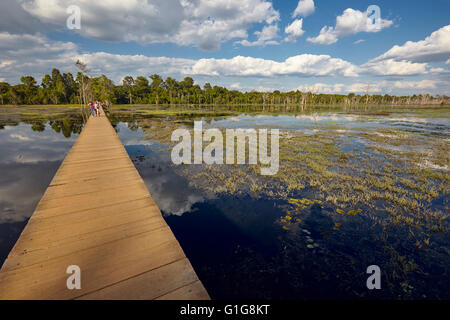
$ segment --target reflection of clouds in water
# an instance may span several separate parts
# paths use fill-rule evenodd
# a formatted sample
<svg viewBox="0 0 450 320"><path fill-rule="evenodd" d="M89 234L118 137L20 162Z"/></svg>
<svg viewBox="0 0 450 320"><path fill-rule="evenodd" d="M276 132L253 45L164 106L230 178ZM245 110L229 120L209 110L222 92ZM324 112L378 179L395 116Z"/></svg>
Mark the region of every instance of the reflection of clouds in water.
<svg viewBox="0 0 450 320"><path fill-rule="evenodd" d="M340 117L341 120L344 119L347 121L355 121L362 120L362 117L360 116L350 115L347 115Z"/></svg>
<svg viewBox="0 0 450 320"><path fill-rule="evenodd" d="M161 210L166 214L182 215L183 213L191 211L193 204L204 201L205 197L197 190L189 185L189 182L183 177L175 173L171 167L166 165L162 166L159 172L158 167L152 168L147 164L137 165L137 167L139 172L143 178L153 198Z"/></svg>
<svg viewBox="0 0 450 320"><path fill-rule="evenodd" d="M183 213L191 211L194 204L206 200L198 193L200 192L194 190L190 190L190 188L186 188L180 189L176 192L173 184L167 181L161 181L165 178L161 177L162 179L157 179L157 181L151 183L157 183L157 187L149 187L151 193L155 200L158 204L160 208L165 214L182 215Z"/></svg>
<svg viewBox="0 0 450 320"><path fill-rule="evenodd" d="M395 117L386 119L387 121L394 122L418 123L423 124L433 124L437 125L450 126L450 120L447 118L427 118L407 117Z"/></svg>
<svg viewBox="0 0 450 320"><path fill-rule="evenodd" d="M304 129L295 130L299 132L300 132L304 135L307 136L311 136L318 132L320 130L315 129L311 129L303 128Z"/></svg>
<svg viewBox="0 0 450 320"><path fill-rule="evenodd" d="M145 181L149 190L162 211L168 214L174 214L178 215L190 211L195 203L207 200L208 196L199 193L194 187L190 187L188 181L174 172L172 167L167 166L167 159L162 158L164 153L159 152L157 144L148 146L145 139L146 135L140 130L132 131L121 123L120 138L127 144L127 149L132 155L134 149L145 156L145 162L137 164L138 169ZM390 126L390 121L383 115L359 115L330 112L298 115L242 115L212 120L210 124L203 123L205 129L213 127L232 128L246 128L250 127L257 128L265 125L279 127L287 126L297 130L307 137L328 129L329 122L342 123L341 128L331 128L336 134L344 135L355 131L355 127L368 127L366 121L380 120L379 127ZM151 167L151 162L162 167L161 171ZM368 141L359 141L366 145ZM287 133L283 138L290 137ZM150 165L146 162L150 161Z"/></svg>
<svg viewBox="0 0 450 320"><path fill-rule="evenodd" d="M312 122L321 121L341 122L345 122L349 121L352 122L360 120L360 116L349 115L333 114L325 115L313 114L311 115L298 115L297 114L296 119L303 121L314 121Z"/></svg>
<svg viewBox="0 0 450 320"><path fill-rule="evenodd" d="M442 166L434 163L431 160L425 159L423 161L418 163L417 165L422 168L432 169L437 170L443 170L447 171L449 170L449 166L447 165Z"/></svg>
<svg viewBox="0 0 450 320"><path fill-rule="evenodd" d="M313 115L298 115L297 114L296 119L300 120L317 121L323 120L324 117L323 116Z"/></svg>
<svg viewBox="0 0 450 320"><path fill-rule="evenodd" d="M45 132L35 132L31 130L31 125L25 124L20 124L16 126L5 126L5 130L0 130L0 172L0 223L22 221L30 217L64 157L76 139L77 135L70 138L66 138L60 133L56 133L47 124Z"/></svg>
<svg viewBox="0 0 450 320"><path fill-rule="evenodd" d="M62 134L54 132L47 124L45 132L35 132L31 130L31 125L25 124L20 124L17 126L6 126L4 130L0 130L0 148L2 151L0 154L0 163L36 163L42 161L53 161L62 160L65 156L67 152L78 136L74 135L70 138L65 138Z"/></svg>
<svg viewBox="0 0 450 320"><path fill-rule="evenodd" d="M125 146L142 145L150 146L154 144L155 143L147 140L140 140L136 138L137 139L130 139L123 141L122 141Z"/></svg>
<svg viewBox="0 0 450 320"><path fill-rule="evenodd" d="M5 164L0 162L0 170L2 173L0 177L0 223L22 221L31 216L36 206L46 189L61 162L55 161L53 162L39 162L34 164L12 163Z"/></svg>
<svg viewBox="0 0 450 320"><path fill-rule="evenodd" d="M134 162L138 171L159 208L167 215L182 215L183 213L191 211L194 204L205 200L205 196L191 186L186 178L177 174L174 169L171 163L170 154L159 151L160 145L146 140L147 134L140 129L136 131L132 131L124 123L119 123L119 136L122 142L126 145L126 149L131 158L136 160L136 156L145 156L145 160Z"/></svg>
<svg viewBox="0 0 450 320"><path fill-rule="evenodd" d="M271 127L296 127L307 126L318 123L335 122L354 122L362 119L361 117L352 115L345 115L334 113L318 114L320 113L315 113L311 114L287 115L241 115L215 121L212 121L210 125L204 127L214 127L237 128L251 128L264 126Z"/></svg>
<svg viewBox="0 0 450 320"><path fill-rule="evenodd" d="M427 119L421 118L411 118L413 117L405 118L400 118L396 117L398 118L388 118L387 121L398 122L405 122L422 123L426 123L427 121Z"/></svg>
<svg viewBox="0 0 450 320"><path fill-rule="evenodd" d="M14 138L18 139L22 141L30 141L34 140L29 137L24 136L20 134L18 134L12 133L14 134L10 134L10 137L14 139Z"/></svg>
<svg viewBox="0 0 450 320"><path fill-rule="evenodd" d="M330 120L335 121L339 121L340 119L340 117L336 114L334 114L330 116Z"/></svg>
<svg viewBox="0 0 450 320"><path fill-rule="evenodd" d="M394 128L398 128L407 131L412 132L416 132L430 134L437 134L443 136L448 136L450 133L450 120L447 118L428 118L406 117L393 117L382 120L386 123L387 127ZM377 123L384 124L381 120L378 120Z"/></svg>
<svg viewBox="0 0 450 320"><path fill-rule="evenodd" d="M146 139L147 134L143 132L141 127L140 127L135 131L130 130L128 127L128 123L124 123L120 122L116 126L120 139L125 146L142 145L151 145L154 143Z"/></svg>

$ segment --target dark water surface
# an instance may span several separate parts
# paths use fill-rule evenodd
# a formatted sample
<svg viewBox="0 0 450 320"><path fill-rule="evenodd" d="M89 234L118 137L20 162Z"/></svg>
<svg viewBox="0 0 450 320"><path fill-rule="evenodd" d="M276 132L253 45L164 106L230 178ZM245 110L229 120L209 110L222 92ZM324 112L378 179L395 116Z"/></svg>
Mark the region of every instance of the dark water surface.
<svg viewBox="0 0 450 320"><path fill-rule="evenodd" d="M22 122L14 126L6 125L0 132L0 242L0 262L2 263L10 251L49 184L65 156L79 135L73 134L65 136L62 132L55 132L49 123L45 123L36 130L33 125Z"/></svg>
<svg viewBox="0 0 450 320"><path fill-rule="evenodd" d="M413 249L409 244L408 229L391 225L382 229L369 214L337 220L334 206L315 204L306 209L302 222L284 230L280 221L286 214L287 199L262 195L256 196L249 192L210 193L204 185L193 182L192 173L205 170L202 165L185 166L188 173L181 174L182 169L173 165L170 159L170 148L164 139L154 137L160 131L154 124L167 120L165 116L158 117L134 116L129 113L113 114L112 120L121 140L172 230L212 298L323 299L371 299L376 298L403 299L449 299L450 272L449 233L439 231L430 236L432 242L431 249ZM76 139L81 126L80 119L69 121L65 115L60 121L41 119L35 121L22 118L12 125L5 121L0 130L0 264L4 261L57 169ZM291 115L243 115L206 118L205 127L234 128L251 128L272 127L301 132L306 136L332 130L334 135L343 135L353 146L341 145L342 150L349 152L356 148L363 149L367 142L359 135L369 130L377 131L379 135L388 135L390 129L413 133L425 139L432 136L448 143L450 136L449 111L428 113L413 111L385 115L355 114L348 112L320 112ZM371 264L379 265L382 271L382 290L368 290L366 286L366 268ZM431 205L432 209L448 210L448 193L438 195ZM307 187L289 197L318 198L318 192ZM179 125L191 125L193 119L179 119ZM436 170L449 174L441 162ZM330 233L340 220L340 231ZM448 216L443 219L448 227ZM448 185L448 179L441 183Z"/></svg>

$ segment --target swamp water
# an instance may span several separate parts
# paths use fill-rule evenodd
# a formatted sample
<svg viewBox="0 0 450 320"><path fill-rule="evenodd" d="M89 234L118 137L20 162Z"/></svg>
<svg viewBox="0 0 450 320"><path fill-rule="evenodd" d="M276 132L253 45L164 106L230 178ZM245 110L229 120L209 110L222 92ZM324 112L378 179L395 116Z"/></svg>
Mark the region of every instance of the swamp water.
<svg viewBox="0 0 450 320"><path fill-rule="evenodd" d="M316 109L293 113L185 111L138 108L113 109L110 118L136 167L201 280L212 298L312 299L316 298L361 299L449 299L450 271L450 253L448 189L449 185L450 113L448 109L383 109L367 112L360 110ZM82 127L82 119L76 109L39 110L25 113L20 109L3 109L0 118L0 264L4 261L57 169L76 139ZM258 166L240 165L173 165L170 156L172 130L179 128L193 129L193 120L203 120L203 128L280 128L280 168L275 176L260 176ZM368 265L378 265L381 269L381 290L368 290L366 285Z"/></svg>

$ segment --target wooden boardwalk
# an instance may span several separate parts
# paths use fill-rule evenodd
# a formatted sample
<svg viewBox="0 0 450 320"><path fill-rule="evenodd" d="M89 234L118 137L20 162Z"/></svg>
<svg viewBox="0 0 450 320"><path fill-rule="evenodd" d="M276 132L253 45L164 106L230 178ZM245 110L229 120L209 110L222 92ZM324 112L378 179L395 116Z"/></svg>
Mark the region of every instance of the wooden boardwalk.
<svg viewBox="0 0 450 320"><path fill-rule="evenodd" d="M171 230L166 223L110 122L102 113L102 117L91 117L74 145L61 165L0 271L0 299L209 299L208 294L201 283ZM81 289L68 289L66 283L69 276L66 272L69 265L77 265L81 270Z"/></svg>

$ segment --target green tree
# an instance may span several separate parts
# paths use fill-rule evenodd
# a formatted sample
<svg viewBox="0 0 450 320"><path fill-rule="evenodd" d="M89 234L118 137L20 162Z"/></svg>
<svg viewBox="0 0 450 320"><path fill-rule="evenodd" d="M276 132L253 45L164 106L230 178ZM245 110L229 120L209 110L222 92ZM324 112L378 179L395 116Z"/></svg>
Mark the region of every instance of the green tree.
<svg viewBox="0 0 450 320"><path fill-rule="evenodd" d="M21 104L23 100L20 90L18 86L12 86L9 88L8 95L8 100L12 103L16 105L17 105Z"/></svg>
<svg viewBox="0 0 450 320"><path fill-rule="evenodd" d="M87 74L89 71L86 64L83 62L79 60L78 59L75 63L76 67L80 70L77 74L76 81L78 84L79 92L78 90L81 110L81 113L83 117L83 121L87 121L86 120L88 116L87 104L88 98L88 92L91 86L89 77Z"/></svg>
<svg viewBox="0 0 450 320"><path fill-rule="evenodd" d="M129 104L132 104L133 102L134 88L135 82L132 76L127 76L122 80L123 86L126 90L128 94L128 98Z"/></svg>
<svg viewBox="0 0 450 320"><path fill-rule="evenodd" d="M167 89L169 93L169 96L170 104L173 104L178 90L179 90L180 86L180 85L176 79L169 77L167 77L165 81L165 86Z"/></svg>
<svg viewBox="0 0 450 320"><path fill-rule="evenodd" d="M152 99L154 96L156 104L159 104L159 99L161 92L161 86L163 82L163 80L161 76L157 74L152 74L154 75L150 75L149 77L152 81L150 85L151 91L150 101L154 100Z"/></svg>
<svg viewBox="0 0 450 320"><path fill-rule="evenodd" d="M104 75L99 76L101 77L93 78L92 81L92 86L94 99L97 100L103 101L108 103L111 102L115 102L114 90L114 86L113 82Z"/></svg>
<svg viewBox="0 0 450 320"><path fill-rule="evenodd" d="M0 82L0 98L1 104L5 104L9 103L8 94L9 88L10 90L10 85L6 82Z"/></svg>
<svg viewBox="0 0 450 320"><path fill-rule="evenodd" d="M138 76L135 80L135 91L137 96L140 101L141 102L145 101L145 100L150 92L149 82L146 77L140 76Z"/></svg>
<svg viewBox="0 0 450 320"><path fill-rule="evenodd" d="M188 89L192 88L193 84L194 86L194 82L193 78L189 77L185 77L180 83L181 87L184 89Z"/></svg>

